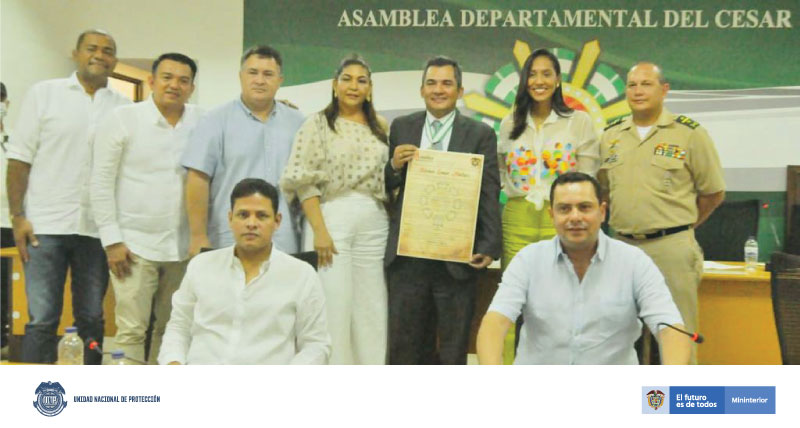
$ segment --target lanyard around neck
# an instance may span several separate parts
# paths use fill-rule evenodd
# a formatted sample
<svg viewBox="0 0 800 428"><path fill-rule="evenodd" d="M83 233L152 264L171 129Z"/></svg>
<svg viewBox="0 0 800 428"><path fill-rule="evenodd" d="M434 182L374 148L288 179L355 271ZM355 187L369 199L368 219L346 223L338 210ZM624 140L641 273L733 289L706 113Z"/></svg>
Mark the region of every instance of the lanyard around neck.
<svg viewBox="0 0 800 428"><path fill-rule="evenodd" d="M455 114L452 114L450 118L445 121L439 121L442 125L438 131L433 135L431 123L426 124L426 132L429 139L432 144L439 143L444 137L451 129L454 122Z"/></svg>

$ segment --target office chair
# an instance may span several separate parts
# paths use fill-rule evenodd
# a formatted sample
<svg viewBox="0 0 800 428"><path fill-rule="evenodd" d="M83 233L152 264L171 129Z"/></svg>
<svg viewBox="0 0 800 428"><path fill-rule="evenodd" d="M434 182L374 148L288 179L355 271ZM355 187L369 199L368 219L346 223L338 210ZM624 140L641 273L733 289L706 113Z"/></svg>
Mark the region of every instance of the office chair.
<svg viewBox="0 0 800 428"><path fill-rule="evenodd" d="M316 251L308 251L304 252L301 252L290 255L298 259L306 262L311 265L316 272L317 268L318 257Z"/></svg>
<svg viewBox="0 0 800 428"><path fill-rule="evenodd" d="M795 226L791 228L791 233L787 236L783 251L790 254L796 255L800 255L800 204L798 204L793 207L791 216L791 220L790 224Z"/></svg>
<svg viewBox="0 0 800 428"><path fill-rule="evenodd" d="M703 250L705 260L726 261L743 261L743 246L749 236L757 236L759 217L759 200L752 200L723 202L712 214L695 232L696 239Z"/></svg>
<svg viewBox="0 0 800 428"><path fill-rule="evenodd" d="M774 252L771 257L771 288L773 307L783 364L800 364L800 256L779 252Z"/></svg>

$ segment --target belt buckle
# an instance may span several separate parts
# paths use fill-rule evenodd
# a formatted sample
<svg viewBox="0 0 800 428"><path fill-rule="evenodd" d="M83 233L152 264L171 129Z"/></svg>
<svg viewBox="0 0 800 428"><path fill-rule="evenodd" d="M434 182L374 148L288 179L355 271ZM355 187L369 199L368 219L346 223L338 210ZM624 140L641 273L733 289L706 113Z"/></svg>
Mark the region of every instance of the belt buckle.
<svg viewBox="0 0 800 428"><path fill-rule="evenodd" d="M646 234L632 234L633 238L637 240L643 240L647 239L647 238Z"/></svg>

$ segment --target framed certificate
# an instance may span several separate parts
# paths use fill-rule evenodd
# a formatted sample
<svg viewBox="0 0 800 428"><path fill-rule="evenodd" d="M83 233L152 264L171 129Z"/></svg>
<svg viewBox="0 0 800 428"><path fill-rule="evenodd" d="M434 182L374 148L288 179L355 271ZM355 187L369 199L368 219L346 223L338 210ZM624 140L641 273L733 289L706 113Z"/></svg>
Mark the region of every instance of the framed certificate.
<svg viewBox="0 0 800 428"><path fill-rule="evenodd" d="M466 263L471 261L474 241L484 163L483 155L431 150L418 150L416 158L409 163L406 177L404 197L400 222L397 255Z"/></svg>

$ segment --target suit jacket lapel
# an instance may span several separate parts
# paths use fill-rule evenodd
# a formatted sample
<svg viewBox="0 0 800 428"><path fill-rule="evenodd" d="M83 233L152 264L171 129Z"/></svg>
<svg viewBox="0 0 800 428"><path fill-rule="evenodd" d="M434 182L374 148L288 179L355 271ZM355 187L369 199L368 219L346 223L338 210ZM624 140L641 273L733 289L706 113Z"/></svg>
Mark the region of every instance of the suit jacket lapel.
<svg viewBox="0 0 800 428"><path fill-rule="evenodd" d="M456 110L453 126L448 146L448 151L453 152L466 152L468 151L464 144L466 133L465 118L461 116L460 112Z"/></svg>
<svg viewBox="0 0 800 428"><path fill-rule="evenodd" d="M423 111L419 118L415 118L409 131L410 133L411 143L420 148L422 135L424 129L426 116L426 111Z"/></svg>

